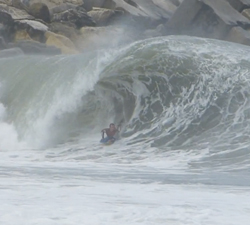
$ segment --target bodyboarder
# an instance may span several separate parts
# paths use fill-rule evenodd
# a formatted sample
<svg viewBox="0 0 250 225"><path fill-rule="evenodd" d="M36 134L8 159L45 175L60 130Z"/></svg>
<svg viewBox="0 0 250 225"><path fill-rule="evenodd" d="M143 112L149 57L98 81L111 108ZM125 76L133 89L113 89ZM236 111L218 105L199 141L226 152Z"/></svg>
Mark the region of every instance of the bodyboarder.
<svg viewBox="0 0 250 225"><path fill-rule="evenodd" d="M116 128L114 123L111 123L109 126L109 128L106 128L101 131L102 133L102 138L100 142L105 144L106 143L110 143L110 144L114 143L116 139L115 136L120 130L121 126L122 125L118 125L118 127ZM106 137L103 136L106 134Z"/></svg>

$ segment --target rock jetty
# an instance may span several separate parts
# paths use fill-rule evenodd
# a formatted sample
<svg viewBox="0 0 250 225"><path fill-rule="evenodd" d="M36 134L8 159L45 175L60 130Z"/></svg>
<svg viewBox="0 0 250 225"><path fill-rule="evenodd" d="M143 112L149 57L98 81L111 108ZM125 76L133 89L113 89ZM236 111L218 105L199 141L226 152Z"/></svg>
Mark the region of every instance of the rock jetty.
<svg viewBox="0 0 250 225"><path fill-rule="evenodd" d="M240 43L246 45L250 45L250 0L0 0L0 58L14 56L22 54L42 54L46 55L69 54L75 54L96 49L118 46L138 40L152 37L172 35L187 35L217 39Z"/></svg>

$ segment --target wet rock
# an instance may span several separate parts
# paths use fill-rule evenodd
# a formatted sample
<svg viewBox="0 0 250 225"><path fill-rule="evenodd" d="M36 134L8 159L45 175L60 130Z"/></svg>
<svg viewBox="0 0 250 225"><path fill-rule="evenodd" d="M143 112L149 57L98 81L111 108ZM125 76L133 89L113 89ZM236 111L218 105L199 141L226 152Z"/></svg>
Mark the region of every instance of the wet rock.
<svg viewBox="0 0 250 225"><path fill-rule="evenodd" d="M25 40L26 41L20 41L13 43L9 43L8 46L9 48L13 48L17 47L21 49L25 54L34 54L51 55L56 55L61 54L61 50L53 46L48 46L44 44L38 42Z"/></svg>
<svg viewBox="0 0 250 225"><path fill-rule="evenodd" d="M28 9L29 14L30 14L36 18L40 19L46 22L47 23L51 22L50 21L50 13L48 8L46 4L42 3L35 3L31 5Z"/></svg>
<svg viewBox="0 0 250 225"><path fill-rule="evenodd" d="M250 21L233 8L229 3L222 0L185 0L177 9L175 13L172 18L168 21L167 26L174 33L194 35L198 36L211 38L222 39L226 36L230 29L234 26L240 25L246 27L250 26Z"/></svg>
<svg viewBox="0 0 250 225"><path fill-rule="evenodd" d="M23 51L19 48L10 48L12 49L8 49L2 50L0 52L0 58L4 58L15 57L22 55L24 55Z"/></svg>
<svg viewBox="0 0 250 225"><path fill-rule="evenodd" d="M63 54L75 54L79 53L75 48L75 46L71 40L66 37L65 36L56 34L52 32L46 32L45 36L47 40L46 41L46 45L51 46L53 46L59 48Z"/></svg>
<svg viewBox="0 0 250 225"><path fill-rule="evenodd" d="M54 13L51 17L51 20L54 22L69 22L75 24L77 28L80 28L84 26L95 26L95 23L93 19L87 14L86 10L82 7L79 6L74 8L73 7L64 11L58 13Z"/></svg>
<svg viewBox="0 0 250 225"><path fill-rule="evenodd" d="M105 26L115 21L119 17L123 15L123 11L118 10L114 10L101 8L94 8L87 14L92 18L93 18L96 23L97 26Z"/></svg>
<svg viewBox="0 0 250 225"><path fill-rule="evenodd" d="M238 27L233 27L230 31L226 39L228 41L234 42L246 45L250 45L250 31L246 30L242 29L244 28Z"/></svg>

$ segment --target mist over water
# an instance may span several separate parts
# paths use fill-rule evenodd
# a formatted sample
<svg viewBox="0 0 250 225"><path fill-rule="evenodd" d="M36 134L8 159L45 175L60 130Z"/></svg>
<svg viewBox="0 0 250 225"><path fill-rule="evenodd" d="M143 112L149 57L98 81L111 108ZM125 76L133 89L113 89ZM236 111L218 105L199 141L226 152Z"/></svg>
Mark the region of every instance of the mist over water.
<svg viewBox="0 0 250 225"><path fill-rule="evenodd" d="M25 56L8 59L0 59L0 149L7 154L2 155L3 164L2 171L6 174L17 171L24 177L34 177L40 181L44 180L50 183L51 196L56 202L55 207L65 202L58 201L60 193L54 195L52 181L58 177L62 194L71 190L62 188L73 183L77 188L85 180L87 186L96 187L96 191L85 187L84 194L79 190L78 195L88 196L88 204L94 204L93 207L107 207L104 196L110 194L106 185L110 184L118 196L123 196L118 202L125 204L124 192L118 190L125 182L128 186L126 194L131 208L136 198L133 194L143 185L142 195L138 202L142 207L138 208L138 217L145 212L152 212L152 217L147 222L131 220L132 214L128 218L118 219L110 218L104 224L129 221L135 224L159 224L172 221L172 224L238 224L233 222L224 223L226 216L233 210L229 207L217 208L215 199L222 195L221 201L230 205L237 198L230 193L238 190L242 199L249 194L249 177L250 155L249 151L250 121L249 83L250 79L250 56L248 47L227 42L182 36L172 36L144 40L119 49L97 51L75 56ZM112 122L117 124L122 121L121 139L111 146L105 148L99 144L100 130ZM235 222L242 209L241 218L247 219L250 206L245 201L234 215ZM211 202L205 205L188 197L191 192L203 198L211 198ZM179 214L175 204L180 204L183 215L194 218L188 222ZM165 201L159 201L167 190L175 195L171 198L167 197ZM90 198L99 192L102 193L103 201ZM19 179L18 175L10 175L13 184ZM226 192L222 191L223 186L235 187ZM216 210L221 210L223 221L217 216ZM151 211L149 205L160 204ZM72 214L72 218L81 218L80 214ZM190 193L188 185L195 185ZM171 212L175 212L177 217L171 218ZM178 193L182 193L186 200L180 198ZM205 185L200 193L199 184ZM208 185L212 185L215 189L211 192ZM39 192L46 198L45 194L39 187ZM71 197L79 205L77 197ZM13 168L8 162L16 163ZM42 216L38 211L33 215ZM164 207L169 198L169 206ZM97 224L91 216L92 224ZM76 220L68 223L76 225ZM157 215L163 219L157 221ZM44 204L41 197L41 202L36 205ZM87 211L88 216L94 212ZM196 214L202 216L195 219ZM151 198L145 198L150 193ZM66 220L59 219L58 223ZM116 204L114 198L111 203ZM152 200L159 199L158 203ZM175 192L176 186L179 192Z"/></svg>

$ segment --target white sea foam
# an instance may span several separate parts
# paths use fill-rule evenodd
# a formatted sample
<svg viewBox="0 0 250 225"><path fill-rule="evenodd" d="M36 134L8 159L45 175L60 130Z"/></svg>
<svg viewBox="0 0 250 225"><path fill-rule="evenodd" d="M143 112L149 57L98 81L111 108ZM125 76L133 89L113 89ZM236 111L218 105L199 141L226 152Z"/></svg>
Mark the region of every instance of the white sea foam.
<svg viewBox="0 0 250 225"><path fill-rule="evenodd" d="M31 165L2 168L0 200L1 200L0 211L1 212L0 223L7 225L18 225L22 224L31 225L58 225L65 224L69 225L84 224L96 225L103 224L111 225L114 224L141 224L145 225L156 224L193 225L208 225L212 224L223 225L230 225L247 224L250 218L249 188L243 188L231 186L184 185L180 184L176 185L170 183L144 182L140 177L141 171L134 171L138 179L133 179L133 173L124 177L121 169L121 175L112 176L107 169L105 173L106 166L97 166L93 164L77 167L65 164L44 164L39 163L38 165L30 166ZM109 169L111 169L119 174L119 167ZM5 170L6 176L3 175Z"/></svg>
<svg viewBox="0 0 250 225"><path fill-rule="evenodd" d="M14 126L12 122L7 120L7 114L6 109L3 104L0 103L0 151L7 151L20 149L25 147L25 144L19 141L18 139L18 135Z"/></svg>

